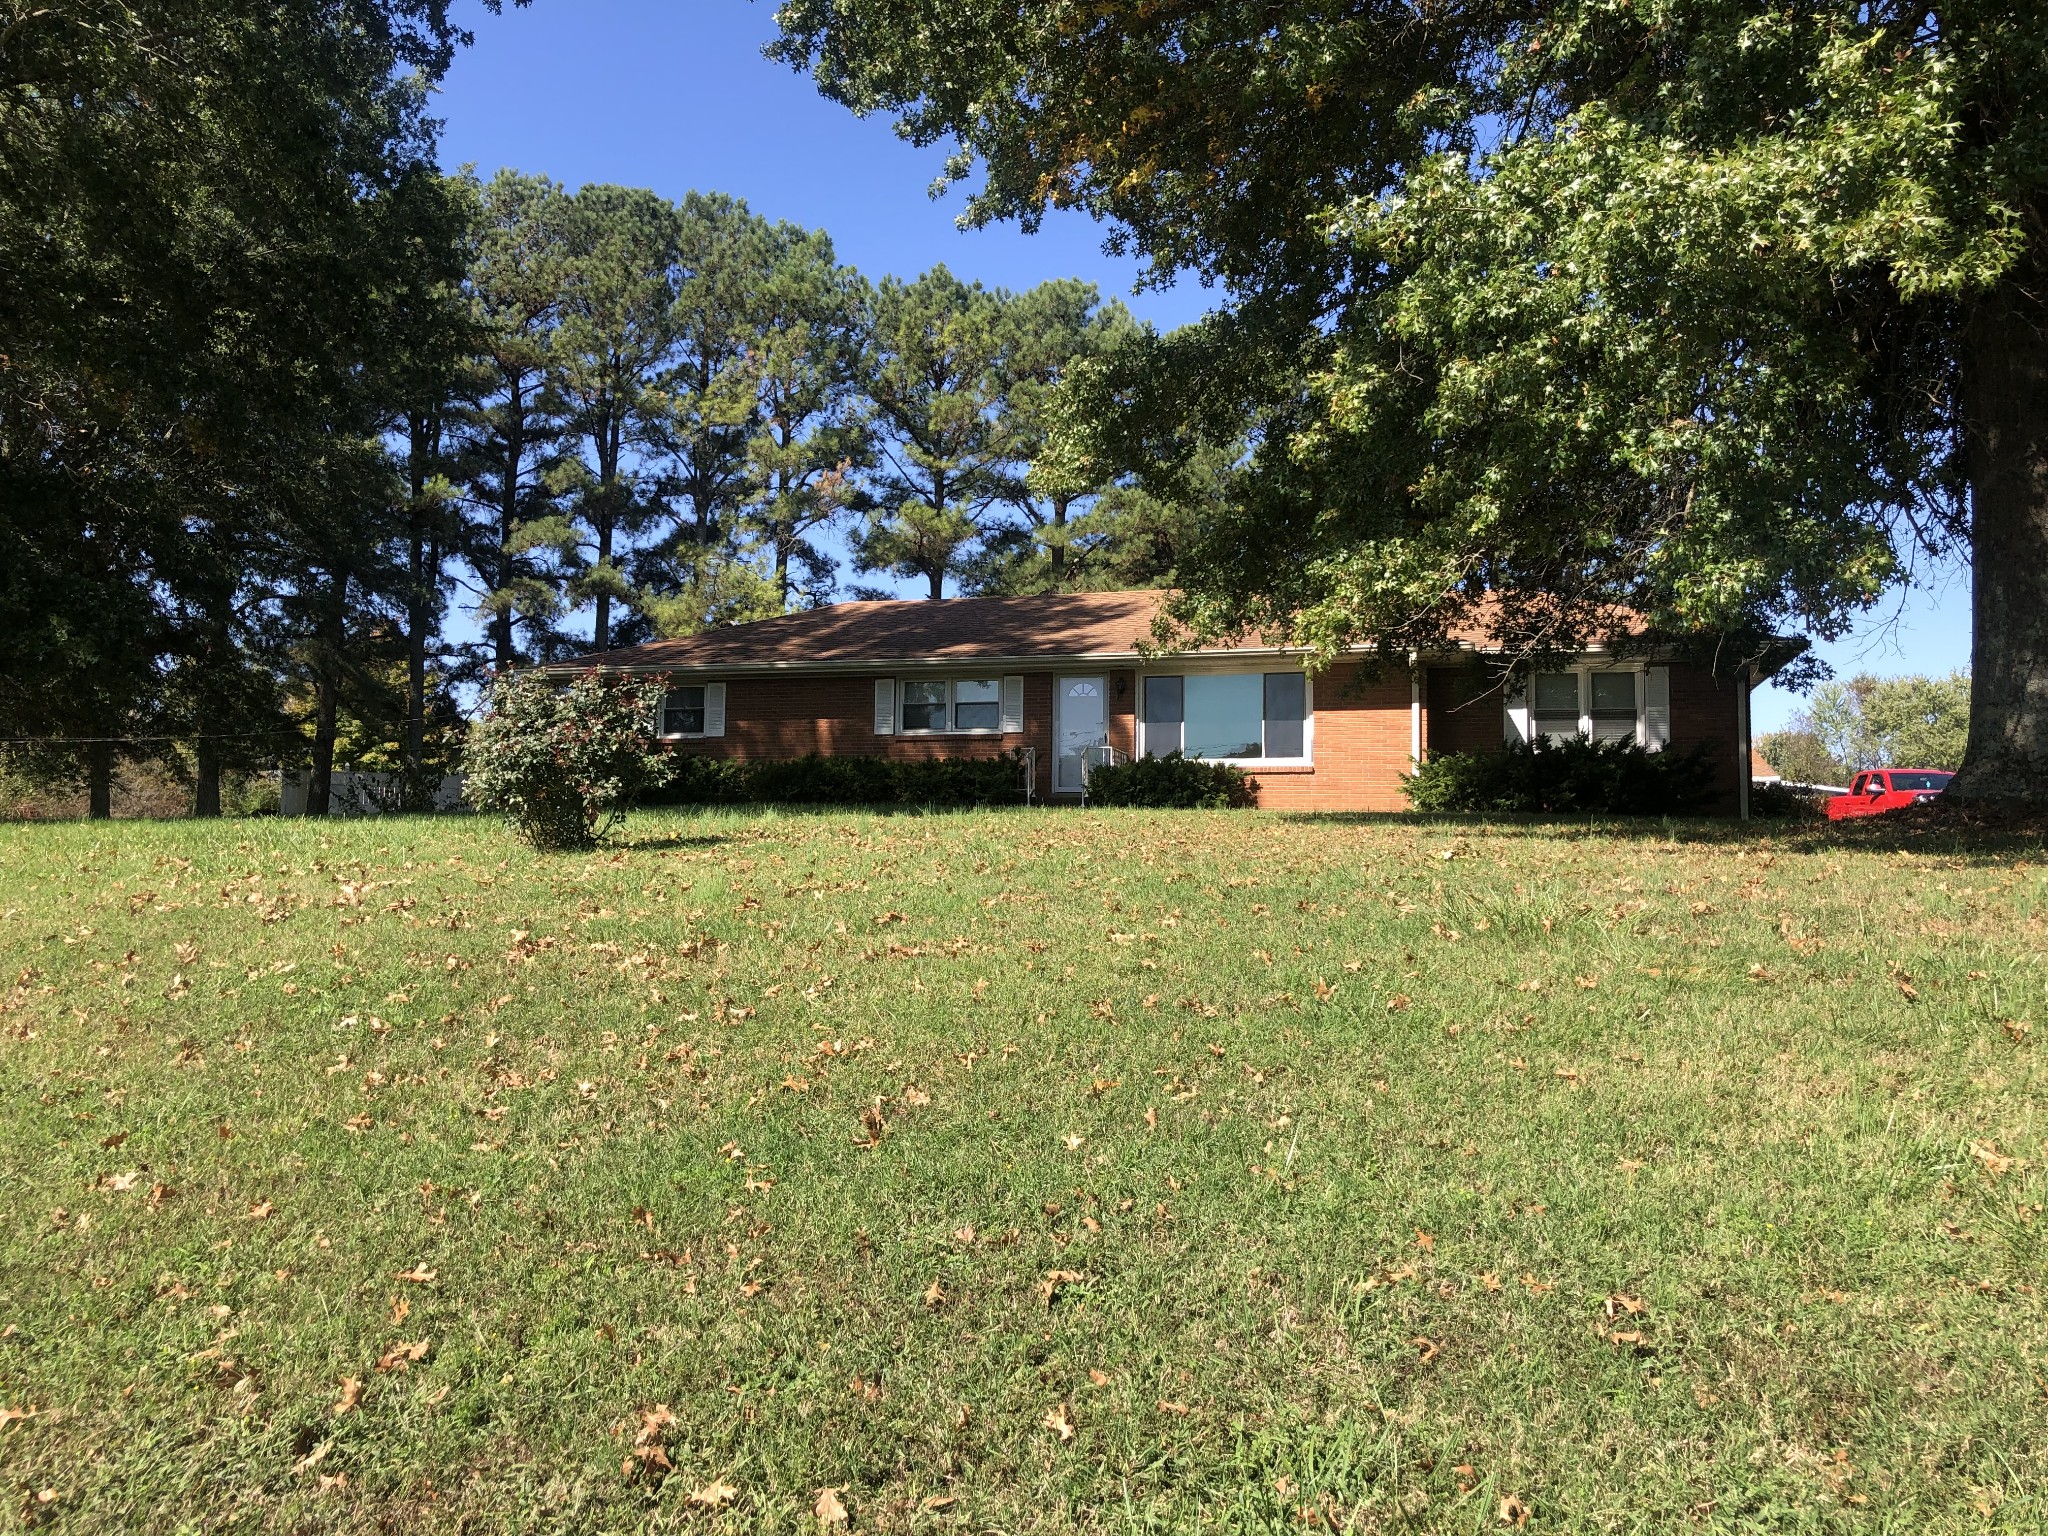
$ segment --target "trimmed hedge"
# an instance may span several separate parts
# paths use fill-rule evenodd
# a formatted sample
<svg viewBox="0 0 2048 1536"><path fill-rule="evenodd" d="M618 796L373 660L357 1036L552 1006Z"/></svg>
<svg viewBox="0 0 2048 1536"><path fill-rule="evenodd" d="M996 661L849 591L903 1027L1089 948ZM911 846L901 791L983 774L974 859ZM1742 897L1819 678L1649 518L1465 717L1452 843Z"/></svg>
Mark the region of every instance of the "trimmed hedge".
<svg viewBox="0 0 2048 1536"><path fill-rule="evenodd" d="M1139 757L1120 764L1100 764L1089 770L1086 782L1088 800L1093 805L1159 809L1242 808L1255 805L1256 784L1244 770L1233 765L1186 758L1179 751L1162 756Z"/></svg>
<svg viewBox="0 0 2048 1536"><path fill-rule="evenodd" d="M1447 754L1429 759L1402 787L1415 810L1433 813L1665 815L1699 812L1712 797L1713 768L1707 743L1685 753L1648 751L1634 742L1598 743L1576 736L1561 742L1513 743L1496 752Z"/></svg>
<svg viewBox="0 0 2048 1536"><path fill-rule="evenodd" d="M796 759L743 761L680 753L674 755L675 770L668 784L650 803L701 805L755 804L973 807L1019 803L1023 800L1023 757L1015 751L993 758L953 758L919 761L811 754Z"/></svg>

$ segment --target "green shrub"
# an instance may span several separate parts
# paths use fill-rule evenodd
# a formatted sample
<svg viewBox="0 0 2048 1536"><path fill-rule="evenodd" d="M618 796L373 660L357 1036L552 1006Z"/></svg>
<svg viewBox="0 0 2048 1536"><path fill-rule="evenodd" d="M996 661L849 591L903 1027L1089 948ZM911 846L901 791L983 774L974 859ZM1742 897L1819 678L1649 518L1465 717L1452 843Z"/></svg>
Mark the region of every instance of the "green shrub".
<svg viewBox="0 0 2048 1536"><path fill-rule="evenodd" d="M657 680L637 681L585 672L565 688L541 673L526 671L500 676L492 686L486 715L472 726L464 756L467 799L480 810L502 814L538 849L588 848L606 834L646 790L664 781L672 771L672 758L660 749L653 727L666 685Z"/></svg>
<svg viewBox="0 0 2048 1536"><path fill-rule="evenodd" d="M1762 819L1811 820L1824 818L1823 796L1813 792L1797 790L1784 783L1752 784L1750 802L1751 817Z"/></svg>
<svg viewBox="0 0 2048 1536"><path fill-rule="evenodd" d="M925 761L900 761L873 757L808 755L796 759L741 761L696 755L677 755L674 774L658 800L673 804L735 804L917 806L964 808L1015 803L1023 799L1023 754L1010 752L991 758L950 758Z"/></svg>
<svg viewBox="0 0 2048 1536"><path fill-rule="evenodd" d="M1235 765L1187 758L1177 751L1166 755L1139 757L1120 764L1098 764L1086 775L1087 798L1094 805L1142 808L1242 808L1256 804L1256 782Z"/></svg>
<svg viewBox="0 0 2048 1536"><path fill-rule="evenodd" d="M1414 809L1432 813L1516 813L1644 815L1684 814L1702 809L1712 796L1713 764L1706 743L1688 752L1651 752L1631 741L1597 743L1580 736L1558 742L1513 743L1497 752L1447 754L1431 758L1402 786Z"/></svg>

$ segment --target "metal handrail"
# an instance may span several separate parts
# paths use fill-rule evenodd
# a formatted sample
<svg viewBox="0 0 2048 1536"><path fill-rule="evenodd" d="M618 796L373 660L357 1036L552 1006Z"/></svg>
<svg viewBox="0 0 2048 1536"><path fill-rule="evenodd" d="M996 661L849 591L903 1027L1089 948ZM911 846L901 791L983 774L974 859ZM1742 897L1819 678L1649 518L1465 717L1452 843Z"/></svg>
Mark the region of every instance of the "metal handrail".
<svg viewBox="0 0 2048 1536"><path fill-rule="evenodd" d="M1080 754L1082 769L1081 803L1084 808L1088 803L1087 786L1089 773L1094 766L1114 766L1131 761L1130 755L1111 745L1104 744L1083 748Z"/></svg>

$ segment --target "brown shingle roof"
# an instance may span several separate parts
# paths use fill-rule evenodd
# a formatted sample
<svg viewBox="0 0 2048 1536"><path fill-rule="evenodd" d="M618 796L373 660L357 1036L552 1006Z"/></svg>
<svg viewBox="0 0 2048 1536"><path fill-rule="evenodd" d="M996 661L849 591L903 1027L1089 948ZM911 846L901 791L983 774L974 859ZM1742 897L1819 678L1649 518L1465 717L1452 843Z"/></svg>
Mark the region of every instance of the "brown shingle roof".
<svg viewBox="0 0 2048 1536"><path fill-rule="evenodd" d="M1147 639L1165 593L1157 590L1005 597L848 602L584 657L563 665L687 670L752 666L785 668L926 660L1022 659L1134 655Z"/></svg>
<svg viewBox="0 0 2048 1536"><path fill-rule="evenodd" d="M663 671L819 669L881 664L1134 659L1152 637L1154 621L1169 594L1159 589L1001 597L848 602L577 658L548 668L559 673L592 668ZM1498 644L1489 634L1498 606L1489 594L1446 636L1455 646L1490 648ZM1253 639L1201 648L1209 654L1243 651L1270 654L1284 648ZM1641 621L1628 614L1620 627L1640 633Z"/></svg>

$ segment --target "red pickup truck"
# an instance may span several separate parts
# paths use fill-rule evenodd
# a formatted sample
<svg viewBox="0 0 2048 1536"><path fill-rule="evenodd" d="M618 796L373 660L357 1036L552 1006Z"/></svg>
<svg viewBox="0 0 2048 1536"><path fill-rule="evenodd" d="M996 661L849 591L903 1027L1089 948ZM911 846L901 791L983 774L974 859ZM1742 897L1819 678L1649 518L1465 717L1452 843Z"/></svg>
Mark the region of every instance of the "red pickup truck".
<svg viewBox="0 0 2048 1536"><path fill-rule="evenodd" d="M1870 770L1856 775L1847 793L1831 797L1824 802L1825 814L1830 819L1842 819L1879 814L1908 806L1930 802L1944 791L1954 775L1948 771L1917 769Z"/></svg>

